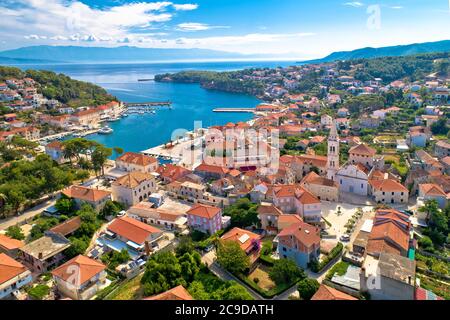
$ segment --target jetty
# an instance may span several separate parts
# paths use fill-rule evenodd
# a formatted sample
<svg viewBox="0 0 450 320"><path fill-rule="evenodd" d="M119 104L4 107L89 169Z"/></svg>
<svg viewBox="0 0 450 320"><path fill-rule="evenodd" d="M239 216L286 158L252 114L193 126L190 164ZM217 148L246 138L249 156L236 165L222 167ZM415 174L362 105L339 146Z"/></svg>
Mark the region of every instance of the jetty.
<svg viewBox="0 0 450 320"><path fill-rule="evenodd" d="M213 112L222 112L239 113L254 113L256 110L256 108L217 108L213 109Z"/></svg>
<svg viewBox="0 0 450 320"><path fill-rule="evenodd" d="M129 103L124 103L124 104L127 108L131 108L135 107L139 108L140 107L146 107L165 106L171 106L173 102L169 101L157 101L155 102L147 102Z"/></svg>

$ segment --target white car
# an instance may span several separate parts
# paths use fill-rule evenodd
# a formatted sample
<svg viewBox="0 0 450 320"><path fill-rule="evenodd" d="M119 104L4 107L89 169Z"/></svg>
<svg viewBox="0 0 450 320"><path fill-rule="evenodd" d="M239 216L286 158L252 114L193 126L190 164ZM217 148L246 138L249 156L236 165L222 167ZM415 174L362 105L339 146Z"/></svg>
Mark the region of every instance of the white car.
<svg viewBox="0 0 450 320"><path fill-rule="evenodd" d="M350 240L350 235L346 234L345 234L341 236L340 239L341 241L346 242Z"/></svg>

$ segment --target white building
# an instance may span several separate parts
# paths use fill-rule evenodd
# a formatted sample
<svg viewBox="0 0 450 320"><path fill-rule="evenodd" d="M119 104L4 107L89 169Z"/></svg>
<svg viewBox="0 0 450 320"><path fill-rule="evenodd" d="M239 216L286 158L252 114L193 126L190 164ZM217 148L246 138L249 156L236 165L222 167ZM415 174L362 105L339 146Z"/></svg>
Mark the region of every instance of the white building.
<svg viewBox="0 0 450 320"><path fill-rule="evenodd" d="M353 164L347 162L336 174L336 180L338 183L340 192L345 192L352 193L363 196L368 196L368 180L369 172L368 168L363 165L359 163Z"/></svg>
<svg viewBox="0 0 450 320"><path fill-rule="evenodd" d="M158 163L157 159L143 154L130 152L126 152L118 158L116 160L116 168L120 170L130 172L134 171L138 171L144 173L148 173L155 172L158 168Z"/></svg>
<svg viewBox="0 0 450 320"><path fill-rule="evenodd" d="M157 185L154 176L148 173L134 171L119 178L112 183L112 191L113 199L126 205L131 206L136 204L142 201L147 198L153 193L157 191Z"/></svg>

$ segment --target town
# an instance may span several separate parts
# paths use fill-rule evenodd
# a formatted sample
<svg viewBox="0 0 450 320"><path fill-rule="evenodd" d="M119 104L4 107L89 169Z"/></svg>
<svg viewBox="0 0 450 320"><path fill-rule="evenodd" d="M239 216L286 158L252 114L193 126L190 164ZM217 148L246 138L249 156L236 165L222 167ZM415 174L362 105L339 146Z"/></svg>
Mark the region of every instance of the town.
<svg viewBox="0 0 450 320"><path fill-rule="evenodd" d="M165 144L138 152L130 152L119 146L111 148L90 140L88 134L101 129L104 122L119 119L129 111L123 103L101 91L98 103L73 97L58 100L41 78L6 68L0 70L1 139L0 200L0 299L71 300L406 300L450 300L450 175L450 65L448 53L299 65L285 68L236 71L232 76L246 92L257 95L265 101L255 107L253 120L191 130ZM403 66L405 61L415 65L414 72L403 70L390 71L386 64ZM177 74L154 77L158 81L181 81ZM204 88L218 89L219 81L200 80ZM236 91L232 84L224 90Z"/></svg>

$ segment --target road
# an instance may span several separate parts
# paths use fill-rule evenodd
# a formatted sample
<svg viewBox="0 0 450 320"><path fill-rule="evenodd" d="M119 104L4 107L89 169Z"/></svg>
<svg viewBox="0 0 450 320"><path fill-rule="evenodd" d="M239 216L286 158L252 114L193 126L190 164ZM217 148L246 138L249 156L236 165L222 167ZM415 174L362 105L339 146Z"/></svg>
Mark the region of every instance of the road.
<svg viewBox="0 0 450 320"><path fill-rule="evenodd" d="M6 219L0 220L0 230L2 230L6 229L11 226L18 224L20 224L42 213L42 211L54 205L56 201L56 199L51 199L47 201L34 207L27 210L19 216L14 216Z"/></svg>

